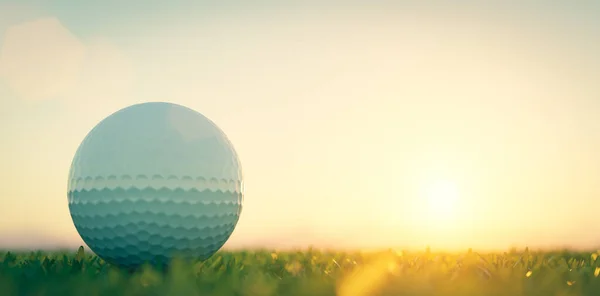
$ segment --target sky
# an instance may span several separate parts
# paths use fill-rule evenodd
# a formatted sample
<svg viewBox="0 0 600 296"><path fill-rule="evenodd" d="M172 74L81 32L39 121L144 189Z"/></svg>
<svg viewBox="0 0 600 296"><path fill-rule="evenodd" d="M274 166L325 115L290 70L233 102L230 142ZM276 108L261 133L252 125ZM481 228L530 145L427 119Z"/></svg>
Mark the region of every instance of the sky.
<svg viewBox="0 0 600 296"><path fill-rule="evenodd" d="M329 248L379 248L388 247L448 249L501 249L513 246L593 248L600 247L596 226L600 197L600 1L480 1L297 1L100 1L0 1L0 248L27 248L74 247L83 244L69 216L66 192L68 171L76 150L87 133L100 121L117 110L140 102L165 101L190 107L214 121L233 143L243 165L246 191L241 219L225 248L283 248L311 246Z"/></svg>

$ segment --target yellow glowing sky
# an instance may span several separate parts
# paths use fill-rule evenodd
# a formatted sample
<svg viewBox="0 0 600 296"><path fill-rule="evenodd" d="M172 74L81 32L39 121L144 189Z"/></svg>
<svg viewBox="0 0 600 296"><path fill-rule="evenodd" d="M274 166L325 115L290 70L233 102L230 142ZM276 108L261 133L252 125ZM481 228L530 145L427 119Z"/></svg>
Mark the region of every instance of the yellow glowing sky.
<svg viewBox="0 0 600 296"><path fill-rule="evenodd" d="M301 247L311 245L329 247L411 247L499 249L513 245L593 247L600 244L596 228L600 197L600 6L545 5L541 4L469 6L397 4L321 4L287 5L265 2L255 7L243 2L225 5L165 3L139 9L108 0L103 6L90 1L74 6L64 1L16 4L0 3L0 248L17 246L36 247L82 244L68 213L66 190L70 162L81 140L102 118L123 107L144 101L168 101L191 107L218 123L234 144L243 164L246 183L245 205L239 225L226 246Z"/></svg>

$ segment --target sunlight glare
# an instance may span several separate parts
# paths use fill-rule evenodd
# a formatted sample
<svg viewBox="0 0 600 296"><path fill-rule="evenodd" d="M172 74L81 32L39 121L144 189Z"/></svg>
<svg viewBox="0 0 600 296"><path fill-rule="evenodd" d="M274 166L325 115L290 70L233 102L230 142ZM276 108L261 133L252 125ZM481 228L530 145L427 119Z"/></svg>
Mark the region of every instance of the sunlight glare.
<svg viewBox="0 0 600 296"><path fill-rule="evenodd" d="M455 210L458 199L458 189L455 183L448 180L438 180L429 185L426 192L426 196L428 208L430 212L430 215L438 217L438 218L447 217L453 214Z"/></svg>

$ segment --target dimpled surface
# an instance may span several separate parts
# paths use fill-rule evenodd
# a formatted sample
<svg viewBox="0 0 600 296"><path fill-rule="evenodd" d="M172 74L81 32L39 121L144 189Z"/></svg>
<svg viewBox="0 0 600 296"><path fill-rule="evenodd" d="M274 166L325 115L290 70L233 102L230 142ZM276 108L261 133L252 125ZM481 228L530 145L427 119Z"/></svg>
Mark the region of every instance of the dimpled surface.
<svg viewBox="0 0 600 296"><path fill-rule="evenodd" d="M71 165L68 183L68 203L72 219L77 230L84 241L98 256L109 262L125 267L133 268L147 262L157 265L165 265L176 255L186 259L206 259L222 247L234 230L242 210L243 198L243 180L240 162L232 145L223 132L211 121L196 111L172 103L155 102L134 105L123 109L109 116L92 129L79 146Z"/></svg>

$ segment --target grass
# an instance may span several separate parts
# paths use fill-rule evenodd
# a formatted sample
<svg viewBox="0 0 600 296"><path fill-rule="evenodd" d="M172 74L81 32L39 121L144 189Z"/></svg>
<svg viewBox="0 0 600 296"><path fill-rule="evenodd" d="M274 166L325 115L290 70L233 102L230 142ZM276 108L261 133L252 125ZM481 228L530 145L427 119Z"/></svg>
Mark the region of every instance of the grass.
<svg viewBox="0 0 600 296"><path fill-rule="evenodd" d="M81 247L77 252L45 252L22 253L0 252L0 296L15 295L178 295L311 295L371 296L378 295L492 296L497 295L509 296L530 295L550 296L555 295L600 295L600 259L596 252L571 252L567 251L535 252L529 250L482 254L470 251L459 254L449 254L425 252L400 252L391 250L377 253L343 252L309 250L294 252L251 251L219 252L205 262L183 262L175 260L167 271L161 272L147 265L134 272L124 271L108 264L94 255L86 254Z"/></svg>

